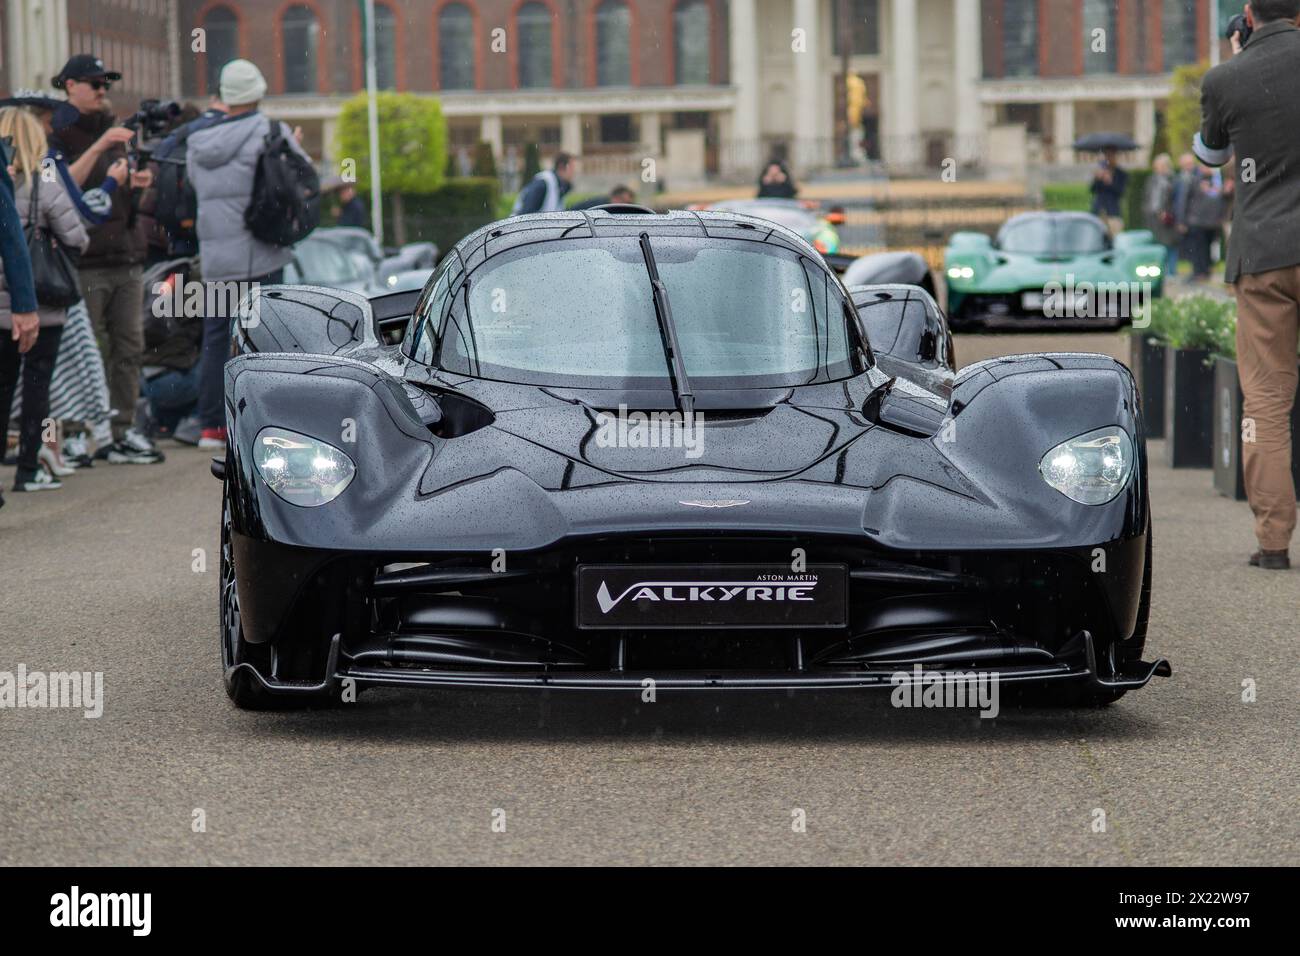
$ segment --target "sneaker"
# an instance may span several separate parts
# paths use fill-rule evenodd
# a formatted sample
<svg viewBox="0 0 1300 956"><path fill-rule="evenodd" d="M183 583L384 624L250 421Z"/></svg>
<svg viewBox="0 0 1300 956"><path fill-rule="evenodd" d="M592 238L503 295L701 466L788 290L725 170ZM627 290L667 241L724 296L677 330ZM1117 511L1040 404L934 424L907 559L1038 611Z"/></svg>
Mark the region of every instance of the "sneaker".
<svg viewBox="0 0 1300 956"><path fill-rule="evenodd" d="M173 430L172 437L176 442L193 446L199 445L202 435L202 429L197 416L188 416L180 421Z"/></svg>
<svg viewBox="0 0 1300 956"><path fill-rule="evenodd" d="M16 475L13 491L18 492L28 492L60 489L63 484L43 469L36 472L26 475L20 472Z"/></svg>
<svg viewBox="0 0 1300 956"><path fill-rule="evenodd" d="M93 459L89 450L89 443L84 433L65 437L62 449L62 453L65 464L74 468L88 468L93 467Z"/></svg>
<svg viewBox="0 0 1300 956"><path fill-rule="evenodd" d="M209 428L202 429L198 445L199 449L218 450L224 450L227 442L227 430L224 428L209 429Z"/></svg>
<svg viewBox="0 0 1300 956"><path fill-rule="evenodd" d="M152 464L164 461L164 455L151 447L145 449L128 442L125 438L97 451L95 458L105 460L111 464Z"/></svg>

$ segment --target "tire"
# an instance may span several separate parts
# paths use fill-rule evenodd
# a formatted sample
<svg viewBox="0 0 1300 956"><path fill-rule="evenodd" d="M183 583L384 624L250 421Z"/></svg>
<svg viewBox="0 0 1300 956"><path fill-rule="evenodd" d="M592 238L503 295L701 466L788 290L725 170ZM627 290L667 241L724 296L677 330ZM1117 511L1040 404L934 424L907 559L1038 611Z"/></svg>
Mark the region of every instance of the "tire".
<svg viewBox="0 0 1300 956"><path fill-rule="evenodd" d="M236 664L250 664L264 674L270 673L272 656L271 646L251 644L244 640L240 616L231 533L231 514L228 498L223 490L220 555L219 634L223 683L228 697L240 709L261 711L302 709L326 706L333 702L330 692L281 694L271 693L244 668L232 671Z"/></svg>

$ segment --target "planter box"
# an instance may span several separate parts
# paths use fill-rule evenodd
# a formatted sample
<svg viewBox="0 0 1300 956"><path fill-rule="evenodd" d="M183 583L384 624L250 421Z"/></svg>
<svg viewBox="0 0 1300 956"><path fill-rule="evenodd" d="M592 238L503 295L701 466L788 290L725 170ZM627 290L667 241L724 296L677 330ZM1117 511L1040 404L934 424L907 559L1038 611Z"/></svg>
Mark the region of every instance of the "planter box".
<svg viewBox="0 0 1300 956"><path fill-rule="evenodd" d="M1211 352L1203 349L1165 349L1165 416L1166 464L1175 468L1210 468L1213 464L1214 368L1207 364Z"/></svg>
<svg viewBox="0 0 1300 956"><path fill-rule="evenodd" d="M1214 487L1221 494L1236 500L1246 500L1246 494L1242 468L1241 418L1243 397L1240 389L1236 361L1218 356L1214 368L1214 422L1213 453Z"/></svg>
<svg viewBox="0 0 1300 956"><path fill-rule="evenodd" d="M1241 422L1243 401L1236 361L1218 357L1215 366L1214 448L1214 488L1223 495L1239 500L1247 499L1242 468ZM1298 392L1292 415L1292 429L1293 439L1292 466L1293 478L1300 489L1300 422L1300 392Z"/></svg>
<svg viewBox="0 0 1300 956"><path fill-rule="evenodd" d="M1161 342L1154 342L1146 330L1132 330L1130 336L1130 368L1134 376L1142 403L1147 438L1165 438L1164 424L1165 416L1165 363L1164 354L1168 347Z"/></svg>

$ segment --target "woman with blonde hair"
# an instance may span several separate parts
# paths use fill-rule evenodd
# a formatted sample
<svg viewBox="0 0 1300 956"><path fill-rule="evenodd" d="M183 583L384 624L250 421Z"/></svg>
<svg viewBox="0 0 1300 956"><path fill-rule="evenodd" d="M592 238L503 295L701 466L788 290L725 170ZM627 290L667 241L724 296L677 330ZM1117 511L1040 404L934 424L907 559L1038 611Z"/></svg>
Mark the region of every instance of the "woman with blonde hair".
<svg viewBox="0 0 1300 956"><path fill-rule="evenodd" d="M49 390L67 309L41 303L38 298L39 331L35 345L25 353L20 353L9 335L0 334L0 423L7 425L14 392L21 378L24 399L20 421L19 451L14 491L37 491L62 487L54 474L41 468L42 435L49 412ZM24 228L40 228L56 238L63 246L81 252L90 240L71 199L58 176L45 177L43 165L49 147L42 126L28 111L10 106L0 110L0 136L12 141L13 157L10 172L15 185L14 201ZM0 278L0 330L9 330L12 325L9 292Z"/></svg>

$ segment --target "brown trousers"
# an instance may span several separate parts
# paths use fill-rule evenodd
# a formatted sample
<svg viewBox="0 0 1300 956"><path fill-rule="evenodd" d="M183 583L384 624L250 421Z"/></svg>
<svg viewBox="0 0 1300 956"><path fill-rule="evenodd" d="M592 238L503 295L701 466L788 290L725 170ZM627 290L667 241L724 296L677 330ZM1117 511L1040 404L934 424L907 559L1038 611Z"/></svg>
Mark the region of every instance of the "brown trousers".
<svg viewBox="0 0 1300 956"><path fill-rule="evenodd" d="M1250 505L1255 517L1255 532L1262 549L1287 550L1297 521L1297 502L1292 470L1291 414L1298 383L1297 349L1300 320L1300 265L1240 277L1235 285L1238 308L1237 345L1239 374L1243 395L1243 419L1254 419L1256 441L1243 443L1243 472Z"/></svg>

